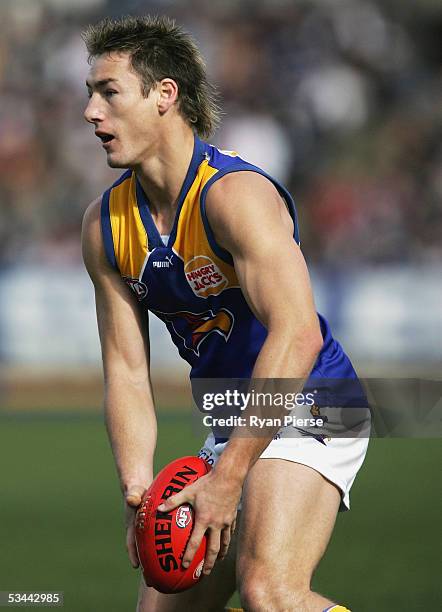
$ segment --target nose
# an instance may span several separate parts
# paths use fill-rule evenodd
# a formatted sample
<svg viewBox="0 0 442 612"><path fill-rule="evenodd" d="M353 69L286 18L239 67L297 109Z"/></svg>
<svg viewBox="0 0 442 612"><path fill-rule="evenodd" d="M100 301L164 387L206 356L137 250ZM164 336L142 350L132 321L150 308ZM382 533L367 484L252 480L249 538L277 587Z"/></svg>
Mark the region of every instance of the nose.
<svg viewBox="0 0 442 612"><path fill-rule="evenodd" d="M104 118L103 111L100 106L99 97L94 94L89 98L88 103L84 111L84 117L87 122L94 124L101 122Z"/></svg>

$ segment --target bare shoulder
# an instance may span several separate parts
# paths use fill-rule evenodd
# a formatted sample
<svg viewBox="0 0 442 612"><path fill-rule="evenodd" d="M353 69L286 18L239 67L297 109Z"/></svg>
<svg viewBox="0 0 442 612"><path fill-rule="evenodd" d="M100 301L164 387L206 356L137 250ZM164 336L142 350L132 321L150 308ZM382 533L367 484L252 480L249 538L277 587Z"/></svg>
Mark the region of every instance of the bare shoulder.
<svg viewBox="0 0 442 612"><path fill-rule="evenodd" d="M221 205L223 208L229 207L229 203L233 203L239 199L243 201L266 201L281 202L282 199L273 183L267 178L257 172L249 171L241 171L237 172L230 172L215 182L208 192L207 197L207 202L211 208L216 208Z"/></svg>
<svg viewBox="0 0 442 612"><path fill-rule="evenodd" d="M85 212L83 217L82 230L82 241L91 239L93 235L97 236L100 230L100 223L101 197L99 197L89 204Z"/></svg>
<svg viewBox="0 0 442 612"><path fill-rule="evenodd" d="M94 282L99 278L99 275L111 269L106 259L102 238L100 217L101 213L101 196L88 205L83 217L81 243L82 241L82 253L84 262L89 274Z"/></svg>
<svg viewBox="0 0 442 612"><path fill-rule="evenodd" d="M83 218L85 219L89 219L94 216L98 217L100 213L102 198L102 196L99 196L89 204L85 211Z"/></svg>
<svg viewBox="0 0 442 612"><path fill-rule="evenodd" d="M266 227L270 231L282 231L291 237L293 233L293 222L287 209L287 205L275 186L268 178L256 172L247 171L229 173L214 183L208 191L206 201L206 210L209 222L217 240L224 247L229 249L232 245L230 240L236 236L243 243L248 230L252 236L254 228L262 234L262 227Z"/></svg>

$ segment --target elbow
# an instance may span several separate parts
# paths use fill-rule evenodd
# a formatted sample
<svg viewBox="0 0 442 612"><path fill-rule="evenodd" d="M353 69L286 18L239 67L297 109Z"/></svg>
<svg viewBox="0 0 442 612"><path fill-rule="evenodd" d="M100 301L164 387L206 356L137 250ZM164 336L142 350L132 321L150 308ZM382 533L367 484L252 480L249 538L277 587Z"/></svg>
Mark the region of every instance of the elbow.
<svg viewBox="0 0 442 612"><path fill-rule="evenodd" d="M300 339L301 345L301 349L305 355L309 358L313 366L323 346L323 338L320 330L312 330L305 333L302 339Z"/></svg>
<svg viewBox="0 0 442 612"><path fill-rule="evenodd" d="M300 321L300 318L289 318L274 320L268 325L268 336L269 346L276 349L278 355L283 355L287 363L303 364L302 369L308 370L313 366L323 346L323 338L319 322L317 316L312 316Z"/></svg>
<svg viewBox="0 0 442 612"><path fill-rule="evenodd" d="M299 358L299 355L303 355L305 359L313 365L315 362L323 346L323 339L319 324L318 326L306 327L299 329L287 334L291 347L291 351L295 357Z"/></svg>
<svg viewBox="0 0 442 612"><path fill-rule="evenodd" d="M323 344L323 337L319 325L311 332L311 336L309 338L309 344L316 360L316 358L322 350Z"/></svg>
<svg viewBox="0 0 442 612"><path fill-rule="evenodd" d="M126 362L120 362L112 364L104 364L104 378L105 388L116 387L127 388L144 390L150 386L150 378L149 373L145 366L138 367L133 365L129 366Z"/></svg>

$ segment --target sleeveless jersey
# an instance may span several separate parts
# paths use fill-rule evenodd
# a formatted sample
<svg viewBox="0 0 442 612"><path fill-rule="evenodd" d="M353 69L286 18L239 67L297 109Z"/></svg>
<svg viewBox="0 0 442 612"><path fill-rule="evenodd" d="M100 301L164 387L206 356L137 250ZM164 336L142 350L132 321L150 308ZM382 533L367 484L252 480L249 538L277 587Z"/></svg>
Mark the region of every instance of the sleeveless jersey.
<svg viewBox="0 0 442 612"><path fill-rule="evenodd" d="M142 307L151 311L164 322L180 354L191 366L191 378L250 378L258 354L267 334L266 329L251 312L239 285L231 255L217 243L208 221L205 208L206 195L211 185L228 173L242 171L256 172L268 178L275 186L285 201L294 223L294 242L299 243L297 218L293 199L286 189L261 169L245 161L234 152L220 150L195 138L193 156L180 193L175 220L167 245L163 243L150 212L148 200L134 172L128 169L103 195L101 214L103 240L107 257L136 295ZM356 378L350 362L338 342L333 339L327 321L318 314L324 343L310 376L326 378Z"/></svg>

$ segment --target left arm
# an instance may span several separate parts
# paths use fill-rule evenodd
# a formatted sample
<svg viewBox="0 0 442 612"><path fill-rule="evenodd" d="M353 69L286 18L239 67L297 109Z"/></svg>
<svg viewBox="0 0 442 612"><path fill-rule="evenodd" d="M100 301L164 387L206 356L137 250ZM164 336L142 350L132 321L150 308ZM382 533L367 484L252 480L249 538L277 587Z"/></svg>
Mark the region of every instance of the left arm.
<svg viewBox="0 0 442 612"><path fill-rule="evenodd" d="M208 212L212 228L219 243L231 253L242 291L253 313L267 329L268 334L257 358L252 374L252 379L268 379L289 378L299 381L298 388L292 388L295 393L302 390L304 380L308 377L323 343L306 264L300 249L293 239L293 222L281 197L274 186L264 177L255 173L236 173L225 176L230 181L214 183L220 188L212 196L212 205ZM215 468L227 478L237 474L244 480L249 470L270 442L275 432L274 427L267 437L242 438L234 431L226 448Z"/></svg>
<svg viewBox="0 0 442 612"><path fill-rule="evenodd" d="M237 276L244 296L254 314L267 329L268 334L257 358L252 375L254 379L283 378L298 379L300 392L322 346L322 339L305 261L293 238L293 224L284 202L274 186L263 176L249 172L239 172L227 175L215 183L208 192L206 206L208 217L218 243L232 255ZM196 520L193 532L188 544L183 564L191 560L205 532L209 533L208 549L203 572L209 573L217 557L226 555L230 537L230 527L234 520L242 486L248 472L270 442L278 426L268 430L266 437L241 437L234 431L215 468L206 476L169 499L163 506L169 510L187 501L195 507Z"/></svg>

